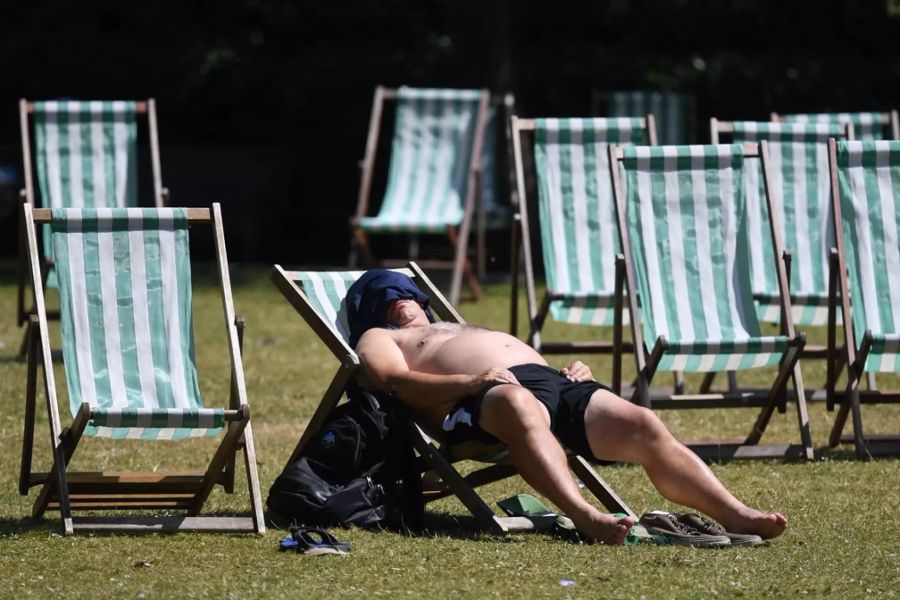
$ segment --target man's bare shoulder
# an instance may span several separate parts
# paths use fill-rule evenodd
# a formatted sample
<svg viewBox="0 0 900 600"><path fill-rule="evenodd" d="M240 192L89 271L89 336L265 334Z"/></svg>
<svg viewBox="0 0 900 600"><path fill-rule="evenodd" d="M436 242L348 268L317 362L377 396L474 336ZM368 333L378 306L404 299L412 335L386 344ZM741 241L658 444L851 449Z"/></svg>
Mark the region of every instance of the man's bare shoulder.
<svg viewBox="0 0 900 600"><path fill-rule="evenodd" d="M396 343L392 330L385 328L371 328L362 335L357 345L357 351L372 346L377 346L389 343Z"/></svg>

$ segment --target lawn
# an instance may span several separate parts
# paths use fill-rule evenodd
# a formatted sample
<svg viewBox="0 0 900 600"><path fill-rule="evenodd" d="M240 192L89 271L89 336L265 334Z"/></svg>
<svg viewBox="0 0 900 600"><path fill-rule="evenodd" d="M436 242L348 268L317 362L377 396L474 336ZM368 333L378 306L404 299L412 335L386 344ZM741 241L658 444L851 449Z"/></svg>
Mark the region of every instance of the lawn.
<svg viewBox="0 0 900 600"><path fill-rule="evenodd" d="M25 385L25 364L15 359L22 333L14 324L15 290L12 265L0 265L0 440L7 451L0 455L0 597L276 597L631 598L730 597L819 598L896 597L900 592L900 524L896 496L900 473L896 458L856 462L848 446L835 451L823 448L833 415L820 402L809 406L818 459L813 463L737 462L712 466L718 476L748 504L785 513L791 522L787 533L764 548L709 550L674 547L611 547L577 545L535 532L496 537L476 532L461 503L449 498L428 506L427 531L413 536L356 529L337 530L338 536L353 543L352 555L315 557L277 552L278 542L285 532L271 529L262 537L201 534L60 537L56 514L36 522L29 517L36 490L24 498L17 491ZM337 363L269 282L267 267L232 268L236 309L247 318L244 361L264 497L336 369ZM210 439L179 443L105 442L89 438L80 449L73 467L162 470L202 466L215 446ZM209 268L195 272L196 347L201 389L208 406L226 401L228 368L220 300ZM665 412L662 416L679 437L745 434L753 420L752 410ZM602 474L637 513L656 508L674 507L655 492L640 467L620 465L603 468ZM486 299L462 305L461 312L471 322L505 329L508 325L508 283L486 285ZM900 407L880 406L863 410L869 430L883 432L900 431ZM245 488L230 497L216 489L207 506L212 512L240 512L248 506ZM791 411L776 415L764 441L796 441L795 421ZM36 466L49 465L46 410L38 409ZM529 489L521 480L511 479L483 490L490 502ZM822 385L824 366L803 364L807 385ZM587 356L599 380L610 377L609 361ZM592 330L555 327L555 336L589 337ZM764 383L773 373L763 370L745 382ZM71 421L64 392L60 398L64 425ZM822 342L821 332L810 332L812 341ZM568 357L552 357L552 363L562 365ZM880 385L900 385L887 377Z"/></svg>

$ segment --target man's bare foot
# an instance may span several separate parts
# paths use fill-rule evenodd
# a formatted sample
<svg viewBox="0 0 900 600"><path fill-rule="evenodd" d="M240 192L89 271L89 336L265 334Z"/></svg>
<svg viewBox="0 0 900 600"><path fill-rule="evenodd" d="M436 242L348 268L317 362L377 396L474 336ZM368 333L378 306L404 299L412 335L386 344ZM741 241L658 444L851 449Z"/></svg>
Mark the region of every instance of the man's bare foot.
<svg viewBox="0 0 900 600"><path fill-rule="evenodd" d="M609 545L622 545L629 530L635 522L635 518L630 516L622 517L616 517L598 512L594 515L583 519L572 518L577 530L589 540Z"/></svg>
<svg viewBox="0 0 900 600"><path fill-rule="evenodd" d="M786 517L779 513L764 513L750 509L752 510L746 515L740 515L726 523L722 523L725 527L727 531L735 533L756 534L765 539L770 539L780 535L784 532L788 525Z"/></svg>

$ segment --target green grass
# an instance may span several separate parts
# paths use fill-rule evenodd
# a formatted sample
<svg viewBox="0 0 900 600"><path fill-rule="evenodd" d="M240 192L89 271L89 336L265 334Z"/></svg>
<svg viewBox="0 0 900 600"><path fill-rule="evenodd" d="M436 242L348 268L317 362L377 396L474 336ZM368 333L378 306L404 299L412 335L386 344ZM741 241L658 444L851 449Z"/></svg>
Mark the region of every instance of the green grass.
<svg viewBox="0 0 900 600"><path fill-rule="evenodd" d="M739 462L712 466L718 476L748 504L785 513L792 523L784 536L763 548L713 551L687 548L578 546L536 533L495 537L478 533L460 503L450 498L428 506L428 532L414 537L355 529L336 531L354 545L350 557L309 557L276 551L282 531L272 530L262 537L194 534L60 538L55 514L39 522L28 518L36 489L26 498L17 493L25 385L25 364L15 360L21 333L13 322L15 291L9 264L0 269L0 365L0 475L0 597L92 597L100 595L131 597L472 597L622 598L727 597L896 597L900 588L900 520L895 504L900 472L896 458L856 463L849 448L832 451L823 448L832 417L821 403L809 406L818 459L815 463ZM245 366L264 497L338 365L268 281L266 268L233 269L236 309L246 317ZM209 439L182 443L112 443L89 439L84 442L72 467L175 469L203 466L215 446ZM224 401L229 377L219 295L206 272L195 275L196 343L202 390L209 406ZM679 436L694 437L747 433L754 411L671 411L661 415ZM601 471L636 512L671 506L653 490L641 468L621 464ZM504 329L508 326L508 285L492 284L484 302L463 305L462 314L472 322ZM864 409L868 429L884 432L900 431L900 411L895 405ZM246 511L248 495L242 487L232 497L215 490L207 507L214 512ZM764 441L796 441L794 413L777 414ZM49 465L46 411L39 406L36 440L36 467ZM486 487L483 494L491 501L530 489L517 478ZM803 365L807 385L822 385L822 365ZM591 330L550 326L556 337L587 337ZM609 361L586 357L599 379L609 379ZM761 384L772 378L772 371L762 371L741 382ZM70 420L64 393L60 394L64 426ZM562 587L559 580L575 580L575 586ZM568 357L552 357L552 363L561 365Z"/></svg>

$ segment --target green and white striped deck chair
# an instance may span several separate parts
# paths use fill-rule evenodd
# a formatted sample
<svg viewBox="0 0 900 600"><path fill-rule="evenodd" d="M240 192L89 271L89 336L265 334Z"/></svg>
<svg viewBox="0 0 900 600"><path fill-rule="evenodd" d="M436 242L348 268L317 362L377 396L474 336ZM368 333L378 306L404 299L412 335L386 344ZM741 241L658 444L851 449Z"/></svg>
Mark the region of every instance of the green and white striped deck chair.
<svg viewBox="0 0 900 600"><path fill-rule="evenodd" d="M607 342L544 342L541 333L547 316L564 323L593 326L611 326L615 325L616 285L616 258L621 252L617 233L607 150L609 143L647 145L656 141L652 118L558 118L526 120L513 117L519 196L523 199L519 207L529 318L528 343L542 353L613 352L615 344ZM528 130L534 133L534 160L538 194L537 203L542 256L547 289L541 304L537 303L530 242L528 208L525 186L521 139ZM513 280L518 281L518 260L514 260ZM625 311L619 325L629 322Z"/></svg>
<svg viewBox="0 0 900 600"><path fill-rule="evenodd" d="M264 529L236 322L233 312L218 204L211 209L157 208L60 208L36 210L24 205L33 281L38 285L40 274L34 225L47 222L59 276L62 350L72 425L61 438L42 289L36 284L37 327L29 340L28 430L33 429L37 362L43 363L55 460L51 476L31 473L31 432L26 431L20 489L24 495L32 484L45 484L33 510L38 517L50 506L61 509L66 534L78 530L149 531L171 529L260 532ZM194 354L191 276L188 227L191 222L212 223L220 269L232 371L230 408L205 408L201 400ZM67 463L82 436L140 440L180 440L192 437L217 436L227 431L207 470L191 475L88 473L68 472ZM196 517L216 482L233 488L232 462L241 444L244 451L253 513L251 517ZM153 517L143 520L88 517L71 518L73 509L143 508L160 510L183 509L190 515L173 520Z"/></svg>
<svg viewBox="0 0 900 600"><path fill-rule="evenodd" d="M825 123L841 125L852 125L853 139L864 140L900 139L900 122L897 109L887 112L852 112L832 113L786 114L771 113L772 121L804 123Z"/></svg>
<svg viewBox="0 0 900 600"><path fill-rule="evenodd" d="M805 340L803 334L795 335L791 318L786 318L786 335L763 336L754 307L749 274L749 248L744 181L745 157L757 154L757 146L728 145L610 148L611 156L620 159L625 173L623 190L620 173L614 169L617 216L625 257L629 307L633 314L640 314L640 326L631 319L638 378L635 401L652 408L697 408L731 406L763 406L751 432L743 442L721 441L689 445L701 455L711 457L753 457L792 456L813 457L804 394L797 360ZM771 389L754 405L748 396L709 395L701 397L650 398L650 385L657 370L694 372L733 371L776 365L780 367ZM776 406L784 401L788 379L793 376L801 441L800 445L763 446L758 443ZM790 307L783 263L776 263L785 309ZM778 236L769 236L777 257L780 253Z"/></svg>
<svg viewBox="0 0 900 600"><path fill-rule="evenodd" d="M475 297L480 296L480 289L467 257L467 246L475 205L477 170L482 146L489 95L487 91L401 87L395 90L377 87L363 168L362 181L356 215L352 222L356 242L364 260L370 264L377 264L369 246L368 234L448 234L455 253L454 260L422 263L437 268L453 268L450 299L457 303L464 272ZM369 216L369 193L384 99L396 99L395 122L385 192L377 214ZM380 261L387 265L398 261Z"/></svg>
<svg viewBox="0 0 900 600"><path fill-rule="evenodd" d="M350 338L344 301L348 289L365 271L290 271L274 264L272 274L273 281L288 301L325 344L340 363L339 367L289 460L290 465L299 455L304 445L320 431L329 414L340 401L347 388L354 380L360 367L360 359L348 343ZM505 455L503 447L464 444L459 447L438 447L414 422L411 426L413 443L423 462L423 471L432 471L444 483L439 487L426 490L426 502L454 494L476 519L480 526L496 533L533 528L532 524L517 517L499 517L472 488L512 476L517 472L511 464L496 463L462 477L452 464L461 460L493 461L501 454ZM570 467L610 512L634 514L590 465L581 456L572 455L568 458ZM430 306L436 317L444 321L464 323L462 318L415 263L411 261L406 268L396 270L407 275L429 296Z"/></svg>
<svg viewBox="0 0 900 600"><path fill-rule="evenodd" d="M34 206L53 208L87 208L132 207L138 205L138 114L146 114L148 118L155 207L163 206L167 193L161 183L154 99L138 101L56 101L30 102L24 99L19 102L25 184L23 200ZM24 236L22 236L19 264L18 325L26 323L33 310L26 309L27 258L24 253ZM45 273L47 286L56 288L56 274L53 264L49 228L44 227L42 254L46 262ZM37 194L35 189L32 163L37 177ZM34 152L32 157L32 129L33 124Z"/></svg>
<svg viewBox="0 0 900 600"><path fill-rule="evenodd" d="M857 457L863 459L872 454L900 454L900 435L864 435L860 404L897 402L900 398L899 391L859 390L859 382L864 372L900 373L900 235L900 141L831 141L829 145L833 190L832 198L836 224L836 249L832 263L831 311L842 315L846 343L841 350L832 334L829 340L831 352L828 399L830 409L835 401L833 384L843 366L847 364L847 383L829 440L832 446L839 444L848 414L852 412L853 434Z"/></svg>
<svg viewBox="0 0 900 600"><path fill-rule="evenodd" d="M826 326L828 316L828 253L833 244L833 233L827 151L827 139L846 137L847 127L834 123L781 123L742 121L729 122L712 119L711 124L712 143L718 143L720 133L730 133L735 143L768 141L770 172L772 178L773 204L778 212L776 220L785 250L791 253L790 287L794 325ZM750 253L751 284L760 321L778 323L781 319L780 291L769 238L767 210L762 172L758 161L750 161L744 168Z"/></svg>
<svg viewBox="0 0 900 600"><path fill-rule="evenodd" d="M601 114L598 110L605 99L606 110L605 115L612 117L641 117L651 113L654 117L660 144L681 144L690 143L695 140L696 113L694 96L670 92L650 91L616 91L605 94L598 94L595 103L595 114Z"/></svg>

